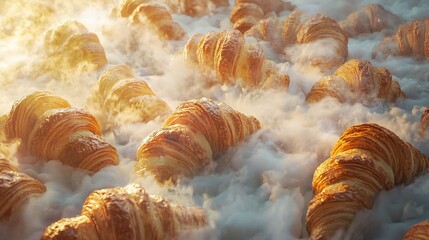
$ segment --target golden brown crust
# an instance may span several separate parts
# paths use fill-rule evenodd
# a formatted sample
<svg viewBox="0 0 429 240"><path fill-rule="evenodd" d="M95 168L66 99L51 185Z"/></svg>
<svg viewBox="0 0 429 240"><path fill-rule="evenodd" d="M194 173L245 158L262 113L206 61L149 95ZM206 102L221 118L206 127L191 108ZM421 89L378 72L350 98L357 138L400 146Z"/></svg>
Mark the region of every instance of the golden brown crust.
<svg viewBox="0 0 429 240"><path fill-rule="evenodd" d="M372 207L376 194L382 190L389 190L395 185L408 183L416 176L427 170L429 166L429 159L408 143L403 141L391 131L376 124L361 124L345 130L331 152L331 156L318 167L314 174L312 186L315 196L310 202L307 213L307 229L313 239L328 239L340 230L347 230L357 212L363 209Z"/></svg>
<svg viewBox="0 0 429 240"><path fill-rule="evenodd" d="M204 171L213 160L215 158L230 147L242 141L251 134L260 129L260 125L257 119L251 116L249 117L234 110L226 104L217 104L210 99L202 98L202 99L185 102L178 106L175 112L165 120L161 129L154 132L144 140L137 153L138 162L136 167L139 174L143 175L147 172L152 173L158 181L163 182L171 180L174 184L180 176L192 177Z"/></svg>
<svg viewBox="0 0 429 240"><path fill-rule="evenodd" d="M140 185L134 184L121 188L116 188L104 189L95 191L89 195L84 204L81 215L73 218L63 219L53 224L46 229L42 239L65 239L110 239L114 240L125 239L129 240L150 239L171 239L177 237L179 232L206 226L208 222L203 210L199 208L195 208L173 205L161 198L156 196L150 196Z"/></svg>
<svg viewBox="0 0 429 240"><path fill-rule="evenodd" d="M429 238L429 220L425 220L417 224L410 228L403 238L403 240L428 240Z"/></svg>
<svg viewBox="0 0 429 240"><path fill-rule="evenodd" d="M388 102L393 102L400 98L405 98L405 93L403 93L398 83L392 79L392 76L386 68L373 67L370 62L365 60L351 59L338 68L334 74L323 78L316 82L306 97L306 102L311 103L318 102L327 97L331 97L340 102L353 102L357 101L365 103L374 101L377 99L381 99Z"/></svg>
<svg viewBox="0 0 429 240"><path fill-rule="evenodd" d="M424 136L425 134L426 129L429 127L429 107L426 107L425 111L424 112L421 117L420 122L421 125L420 128L419 132L421 136Z"/></svg>

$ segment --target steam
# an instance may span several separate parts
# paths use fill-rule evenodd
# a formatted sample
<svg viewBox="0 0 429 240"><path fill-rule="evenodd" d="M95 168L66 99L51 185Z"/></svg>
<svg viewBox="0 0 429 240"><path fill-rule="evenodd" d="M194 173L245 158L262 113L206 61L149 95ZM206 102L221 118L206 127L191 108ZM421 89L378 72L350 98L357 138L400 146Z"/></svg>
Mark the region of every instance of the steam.
<svg viewBox="0 0 429 240"><path fill-rule="evenodd" d="M312 46L294 46L289 50L290 60L285 69L292 79L289 92L278 90L244 90L236 86L207 85L207 75L185 62L181 52L188 38L194 34L231 28L228 8L215 9L208 15L196 18L175 14L174 18L188 34L182 41L160 42L156 34L147 29L130 25L127 19L111 16L110 12L120 1L51 1L19 1L0 2L0 8L7 10L0 17L0 114L9 113L13 103L23 96L36 90L49 90L71 102L73 106L84 108L103 69L95 72L72 71L64 69L48 71L43 68L44 61L49 61L44 50L44 32L66 21L74 19L81 22L92 32L97 34L105 50L110 65L127 64L148 83L157 96L166 101L173 110L182 101L203 97L226 103L238 111L254 116L260 120L263 129L242 143L230 149L218 159L210 173L190 179L182 179L178 186L169 188L156 184L151 176L142 178L134 175L135 154L143 139L162 124L162 118L146 123L124 124L102 136L119 150L121 164L105 168L93 175L64 165L56 160L34 163L20 159L19 169L42 181L47 189L45 194L30 199L19 214L8 221L0 223L0 236L6 236L10 239L38 239L49 224L64 217L72 217L80 213L84 200L93 190L139 182L151 194L157 194L176 204L203 207L208 215L211 226L181 237L200 239L309 239L304 220L308 203L312 197L311 180L315 168L327 158L332 147L345 129L356 124L374 122L388 128L423 152L429 155L429 132L424 138L418 135L420 117L425 107L429 105L429 63L405 57L389 57L383 61L371 59L371 51L389 31L367 34L349 40L349 58L368 59L375 66L388 68L409 98L393 104L378 103L372 106L339 104L330 98L309 106L303 99L316 81L324 76L304 63L308 56L326 56L326 50L320 42ZM399 239L416 222L428 218L429 176L423 175L407 186L401 186L380 194L373 209L360 212L353 223L350 234L358 233L365 239ZM338 20L343 19L351 12L361 9L368 3L380 3L387 9L407 20L428 18L429 4L426 0L401 1L397 0L359 1L292 1L297 7L311 14L320 12ZM39 8L52 9L52 13L36 23L19 16L39 11L30 3L36 3ZM263 49L275 55L266 43ZM282 59L270 55L270 59Z"/></svg>

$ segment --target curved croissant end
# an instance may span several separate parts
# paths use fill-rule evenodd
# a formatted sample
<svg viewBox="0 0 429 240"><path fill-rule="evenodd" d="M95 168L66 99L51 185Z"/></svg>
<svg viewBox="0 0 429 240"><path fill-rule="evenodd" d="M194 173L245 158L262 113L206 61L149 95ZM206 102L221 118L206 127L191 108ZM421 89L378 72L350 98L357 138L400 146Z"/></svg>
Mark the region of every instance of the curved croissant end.
<svg viewBox="0 0 429 240"><path fill-rule="evenodd" d="M424 136L425 134L426 129L429 127L429 107L427 107L421 117L420 121L421 125L420 132L419 131L420 135L420 136Z"/></svg>
<svg viewBox="0 0 429 240"><path fill-rule="evenodd" d="M339 25L348 37L354 37L364 33L369 33L378 32L384 29L395 29L403 21L400 17L385 9L382 5L376 4L369 4L362 10L351 13L346 19L339 22Z"/></svg>
<svg viewBox="0 0 429 240"><path fill-rule="evenodd" d="M379 57L383 58L389 55L398 56L413 56L417 58L422 58L429 59L429 18L422 20L418 20L406 23L399 26L395 35L384 38L382 42L377 46L373 49L372 56L374 59Z"/></svg>
<svg viewBox="0 0 429 240"><path fill-rule="evenodd" d="M402 140L391 131L376 124L361 124L345 130L331 152L331 156L318 167L314 173L312 185L315 196L310 202L307 213L307 229L313 240L330 239L338 230L347 230L358 210L371 208L378 192L382 190L389 190L395 185L408 183L416 176L429 169L429 159L411 145Z"/></svg>
<svg viewBox="0 0 429 240"><path fill-rule="evenodd" d="M41 239L45 240L52 239L110 239L114 240L125 239L133 240L148 239L174 239L181 232L203 227L208 224L206 216L202 209L171 204L165 200L157 196L150 196L140 185L134 184L125 187L105 189L95 191L89 195L84 204L81 215L73 218L66 218L52 224L46 229Z"/></svg>
<svg viewBox="0 0 429 240"><path fill-rule="evenodd" d="M386 68L380 68L372 66L370 62L365 60L351 59L341 66L333 75L325 77L316 82L306 97L306 102L311 103L318 102L327 97L331 97L334 98L340 102L357 101L372 101L376 99L382 99L389 102L395 101L399 98L405 98L405 93L403 93L398 83L394 80L392 80L392 76Z"/></svg>
<svg viewBox="0 0 429 240"><path fill-rule="evenodd" d="M55 64L59 63L64 64L68 67L74 67L82 63L88 63L90 64L89 68L97 70L101 68L107 64L107 59L103 48L96 34L89 32L84 25L76 21L69 21L46 33L45 38L45 45L48 53L54 60Z"/></svg>
<svg viewBox="0 0 429 240"><path fill-rule="evenodd" d="M210 72L214 72L222 84L233 84L236 81L241 79L243 86L252 88L265 87L283 87L288 88L289 84L289 76L278 69L273 62L266 59L262 49L259 45L251 42L246 42L242 34L236 30L230 31L223 31L219 33L210 32L204 35L198 34L194 35L187 43L185 49L184 54L187 60L196 64L203 70Z"/></svg>
<svg viewBox="0 0 429 240"><path fill-rule="evenodd" d="M26 155L31 155L40 159L45 159L50 160L54 159L62 161L65 164L74 167L85 169L92 172L95 172L106 166L118 164L118 155L115 148L100 138L100 127L94 116L79 109L70 108L70 104L65 100L48 92L41 91L30 94L14 104L5 125L6 134L9 139L16 138L21 139L21 151Z"/></svg>
<svg viewBox="0 0 429 240"><path fill-rule="evenodd" d="M429 238L429 220L425 220L417 224L410 228L403 238L403 240L428 240Z"/></svg>
<svg viewBox="0 0 429 240"><path fill-rule="evenodd" d="M146 122L160 116L166 116L171 113L169 106L162 100L156 96L144 80L139 79L129 67L125 65L117 65L109 68L103 72L98 81L92 98L96 106L102 110L104 118L106 114L112 115L116 117L122 113L131 113L137 119L128 119L126 120Z"/></svg>
<svg viewBox="0 0 429 240"><path fill-rule="evenodd" d="M234 110L226 104L217 104L211 100L203 97L202 99L185 102L178 106L175 112L164 121L162 128L154 132L146 138L140 147L137 153L137 170L140 175L144 175L148 171L152 173L158 181L163 182L171 180L174 184L178 177L183 176L191 177L200 173L218 156L228 148L240 142L253 133L260 129L260 123L256 118L247 116Z"/></svg>

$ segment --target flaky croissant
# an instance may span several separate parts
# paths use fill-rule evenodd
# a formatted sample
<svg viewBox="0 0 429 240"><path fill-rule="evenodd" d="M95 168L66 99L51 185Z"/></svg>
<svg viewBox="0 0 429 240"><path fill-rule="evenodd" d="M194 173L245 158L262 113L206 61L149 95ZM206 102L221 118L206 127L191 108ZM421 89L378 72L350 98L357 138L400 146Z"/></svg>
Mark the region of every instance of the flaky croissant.
<svg viewBox="0 0 429 240"><path fill-rule="evenodd" d="M403 238L403 240L429 240L429 220L425 220L411 227L408 232L407 232Z"/></svg>
<svg viewBox="0 0 429 240"><path fill-rule="evenodd" d="M307 229L313 240L330 239L338 230L347 230L357 212L364 209L368 209L372 207L377 193L382 190L389 190L395 185L409 183L413 178L427 170L429 166L429 159L411 145L401 139L389 130L376 124L361 124L345 130L331 152L331 156L320 165L314 173L312 185L315 196L310 202L307 213Z"/></svg>
<svg viewBox="0 0 429 240"><path fill-rule="evenodd" d="M95 191L89 195L84 204L81 215L73 218L64 218L50 225L45 231L41 239L45 240L52 239L88 240L103 239L108 239L112 240L121 239L133 240L148 239L175 239L181 232L203 227L207 225L208 223L205 213L201 208L189 207L171 204L165 200L157 196L150 196L140 185L135 184L120 188L114 188L99 190Z"/></svg>
<svg viewBox="0 0 429 240"><path fill-rule="evenodd" d="M373 49L372 56L374 58L383 58L388 55L399 56L413 56L419 58L429 59L429 18L422 20L418 20L406 23L399 26L395 35L384 38L382 42Z"/></svg>
<svg viewBox="0 0 429 240"><path fill-rule="evenodd" d="M203 97L202 99L185 102L179 105L174 113L164 121L162 128L154 132L145 139L137 152L137 171L141 176L148 172L152 173L158 181L163 182L170 180L175 183L178 177L183 176L192 177L203 171L212 161L228 148L238 143L254 132L261 128L258 120L252 116L247 116L222 103L218 104L211 100Z"/></svg>
<svg viewBox="0 0 429 240"><path fill-rule="evenodd" d="M400 17L385 9L382 5L376 4L369 4L362 10L351 13L346 19L339 22L339 25L344 32L348 37L354 37L364 33L369 33L378 32L384 29L394 29L401 24L402 20Z"/></svg>
<svg viewBox="0 0 429 240"><path fill-rule="evenodd" d="M230 19L233 24L233 29L239 30L243 34L247 31L253 26L257 24L259 20L263 19L268 13L273 12L278 13L284 10L293 10L295 7L289 3L285 2L281 0L236 0L231 11Z"/></svg>
<svg viewBox="0 0 429 240"><path fill-rule="evenodd" d="M0 220L5 220L11 217L16 214L27 200L31 197L38 195L46 191L45 186L39 181L35 179L30 176L19 171L10 161L6 159L6 154L0 153Z"/></svg>
<svg viewBox="0 0 429 240"><path fill-rule="evenodd" d="M118 10L118 15L121 17L130 17L132 23L147 26L152 29L159 34L160 37L169 40L179 40L183 38L186 34L182 27L178 23L173 20L171 15L168 9L163 5L154 1L142 0L124 0Z"/></svg>
<svg viewBox="0 0 429 240"><path fill-rule="evenodd" d="M287 47L290 47L296 44L300 45L320 42L323 41L324 51L314 51L322 53L312 56L308 60L313 67L318 67L323 73L338 67L345 62L348 56L348 39L335 20L324 15L318 14L311 16L301 11L295 11L282 21L274 16L261 21L247 32L245 36L253 37L257 39L269 42L276 52L283 53Z"/></svg>
<svg viewBox="0 0 429 240"><path fill-rule="evenodd" d="M196 34L188 40L185 48L184 55L187 60L196 64L203 70L210 72L214 71L217 78L224 84L233 84L240 79L244 87L256 88L261 87L265 88L274 87L283 87L287 88L289 85L289 76L285 73L283 73L276 67L274 62L266 59L263 50L258 44L247 41L239 31L235 30L223 31L219 33L210 32L204 35L200 34Z"/></svg>
<svg viewBox="0 0 429 240"><path fill-rule="evenodd" d="M422 137L424 135L426 130L429 126L429 107L427 107L421 117L420 122L421 126L420 128L420 132L419 132Z"/></svg>
<svg viewBox="0 0 429 240"><path fill-rule="evenodd" d="M380 68L372 66L370 62L365 60L351 59L341 66L333 75L325 77L316 82L306 97L306 102L311 103L318 102L327 97L331 97L340 102L352 102L359 101L364 103L378 99L382 99L389 102L395 101L399 98L404 98L405 94L401 89L398 82L392 79L392 76L386 68Z"/></svg>
<svg viewBox="0 0 429 240"><path fill-rule="evenodd" d="M75 21L69 21L53 29L46 32L45 39L45 47L50 57L53 61L54 67L62 66L71 67L75 67L81 64L87 64L85 66L89 70L98 70L107 64L107 60L104 49L99 40L96 34L89 32L85 26L79 22Z"/></svg>
<svg viewBox="0 0 429 240"><path fill-rule="evenodd" d="M98 108L102 110L102 117L103 119L107 118L106 115L117 117L121 114L127 115L126 122L133 122L137 121L146 122L151 120L159 116L167 116L171 111L168 105L162 100L156 96L145 81L138 78L132 70L127 65L116 65L105 70L100 77L97 83L92 99L92 103Z"/></svg>
<svg viewBox="0 0 429 240"><path fill-rule="evenodd" d="M95 172L106 166L118 164L118 153L114 147L100 138L100 127L95 117L80 109L72 108L68 102L60 97L44 91L39 91L30 94L15 103L7 118L5 126L6 135L8 139L12 139L16 138L21 139L21 147L20 152L25 155L29 155L44 160L59 160L67 165L87 170L91 172Z"/></svg>

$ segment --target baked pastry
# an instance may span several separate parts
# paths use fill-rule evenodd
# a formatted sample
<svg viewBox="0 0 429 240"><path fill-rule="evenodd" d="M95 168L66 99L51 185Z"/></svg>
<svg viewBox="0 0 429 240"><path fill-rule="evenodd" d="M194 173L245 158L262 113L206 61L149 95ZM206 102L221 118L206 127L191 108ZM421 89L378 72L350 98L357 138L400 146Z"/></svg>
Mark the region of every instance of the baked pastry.
<svg viewBox="0 0 429 240"><path fill-rule="evenodd" d="M316 82L306 97L306 102L311 103L318 102L327 97L335 98L339 102L360 102L365 103L374 101L377 99L381 99L388 102L396 101L399 98L405 98L405 94L401 89L398 82L392 79L392 76L386 68L380 68L372 66L370 62L365 60L351 59L341 66L333 75L325 77Z"/></svg>
<svg viewBox="0 0 429 240"><path fill-rule="evenodd" d="M62 98L45 91L37 91L26 96L14 104L8 116L5 126L6 135L8 139L12 139L16 138L21 139L21 144L20 153L24 155L30 155L42 160L59 160L67 165L87 170L91 172L95 172L106 166L118 164L118 154L115 148L100 137L100 127L95 117L80 109L72 108L68 102Z"/></svg>
<svg viewBox="0 0 429 240"><path fill-rule="evenodd" d="M146 26L156 32L162 38L169 40L179 40L183 38L186 34L183 29L177 22L173 21L172 17L168 9L163 5L154 1L140 0L124 0L118 10L118 15L121 17L130 17L132 23L140 25Z"/></svg>
<svg viewBox="0 0 429 240"><path fill-rule="evenodd" d="M344 32L348 37L355 37L361 34L365 33L369 33L378 32L384 29L394 29L402 23L402 19L398 16L387 10L381 5L377 4L368 4L364 9L352 13L345 19L339 22L339 25Z"/></svg>
<svg viewBox="0 0 429 240"><path fill-rule="evenodd" d="M403 238L403 240L428 240L429 238L429 220L425 220L417 224L410 228Z"/></svg>
<svg viewBox="0 0 429 240"><path fill-rule="evenodd" d="M253 26L257 24L259 20L263 19L267 14L273 12L278 13L285 10L292 10L295 8L292 4L285 2L281 0L236 0L231 11L230 19L233 24L233 29L239 30L243 34Z"/></svg>
<svg viewBox="0 0 429 240"><path fill-rule="evenodd" d="M230 147L240 142L253 133L260 129L260 124L258 120L252 116L247 116L222 103L218 104L211 100L206 98L188 101L179 105L176 110L164 122L161 129L155 131L144 140L137 153L137 158L138 162L136 168L139 175L143 175L148 172L152 173L159 182L171 181L173 184L181 176L192 177L206 170L207 166L222 153Z"/></svg>
<svg viewBox="0 0 429 240"><path fill-rule="evenodd" d="M121 187L97 190L90 194L86 200L83 206L81 215L71 218L64 218L50 225L45 231L41 238L42 240L55 239L74 239L78 240L87 239L109 239L113 240L120 239L138 240L143 239L175 239L181 232L203 227L209 224L203 209L183 206L171 204L165 200L157 196L150 196L140 185L134 184L125 187Z"/></svg>
<svg viewBox="0 0 429 240"><path fill-rule="evenodd" d="M345 62L348 56L348 39L335 20L324 15L318 14L311 16L302 11L294 11L285 19L281 20L275 16L259 21L259 23L246 32L246 36L269 42L273 49L279 53L284 53L286 48L295 45L299 45L321 43L326 50L322 52L316 51L317 55L313 54L303 61L308 62L313 66L319 68L322 72L326 72L330 70L335 69ZM292 56L286 56L289 58Z"/></svg>
<svg viewBox="0 0 429 240"><path fill-rule="evenodd" d="M229 1L227 0L166 0L167 5L175 12L178 13L183 14L194 17L195 16L201 16L205 15L209 13L214 6L214 8L221 7L225 7L229 6Z"/></svg>
<svg viewBox="0 0 429 240"><path fill-rule="evenodd" d="M314 173L312 185L315 196L310 202L307 213L307 229L313 240L330 239L338 230L347 230L357 212L360 210L372 208L377 193L382 190L388 190L397 185L409 183L415 177L426 171L429 166L429 158L424 155L410 144L402 140L391 131L376 124L361 124L345 130L331 152L331 156L320 165Z"/></svg>
<svg viewBox="0 0 429 240"><path fill-rule="evenodd" d="M415 57L419 59L429 59L429 18L422 20L418 20L406 23L399 26L395 35L384 38L380 44L373 49L372 58L383 58L389 55L398 56L411 56Z"/></svg>
<svg viewBox="0 0 429 240"><path fill-rule="evenodd" d="M189 39L186 45L184 53L186 59L190 62L197 64L203 71L210 72L214 72L217 78L224 84L232 85L241 79L241 84L245 87L252 88L289 87L289 76L276 67L275 63L265 58L262 48L257 44L252 42L246 41L242 34L238 30L225 31L218 33L210 32L204 35L200 34L196 34Z"/></svg>
<svg viewBox="0 0 429 240"><path fill-rule="evenodd" d="M429 126L429 107L427 107L421 117L420 122L421 123L420 132L419 132L422 137L424 135L426 130Z"/></svg>
<svg viewBox="0 0 429 240"><path fill-rule="evenodd" d="M108 120L110 115L115 118L119 118L121 114L126 115L123 119L127 122L134 122L138 121L145 122L149 121L159 116L166 116L172 112L169 107L164 101L157 97L144 80L138 78L131 68L125 65L116 65L105 70L101 75L98 81L90 103L102 111L101 115L99 119L105 119L101 122ZM107 123L103 125L108 125Z"/></svg>
<svg viewBox="0 0 429 240"><path fill-rule="evenodd" d="M82 65L84 70L98 70L107 64L107 60L104 49L99 40L96 34L89 32L85 26L79 22L75 21L69 21L51 30L47 31L45 35L45 47L51 61L50 63L52 68L59 68L63 67L70 68L76 68Z"/></svg>

